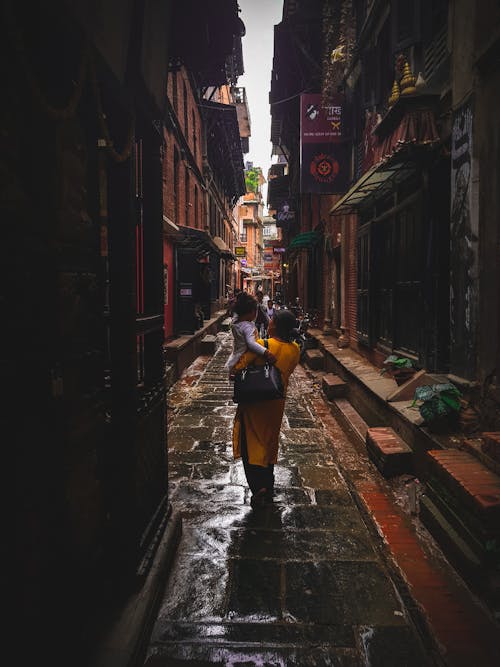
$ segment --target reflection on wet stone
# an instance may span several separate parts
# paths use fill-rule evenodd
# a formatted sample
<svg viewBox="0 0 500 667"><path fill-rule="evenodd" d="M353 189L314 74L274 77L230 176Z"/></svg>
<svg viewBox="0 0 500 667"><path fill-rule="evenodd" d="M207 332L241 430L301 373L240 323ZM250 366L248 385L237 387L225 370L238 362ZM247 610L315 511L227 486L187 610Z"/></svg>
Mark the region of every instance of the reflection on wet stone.
<svg viewBox="0 0 500 667"><path fill-rule="evenodd" d="M226 587L228 580L227 562L223 559L218 560L193 557L176 558L176 566L168 581L164 598L159 610L156 631L160 631L162 621L190 619L191 620L214 620L223 618L226 595ZM211 595L206 595L209 590Z"/></svg>
<svg viewBox="0 0 500 667"><path fill-rule="evenodd" d="M307 530L316 529L341 530L358 530L362 533L366 531L366 528L359 516L358 510L352 507L312 506L298 506L290 507L283 517L283 522L285 527Z"/></svg>
<svg viewBox="0 0 500 667"><path fill-rule="evenodd" d="M315 491L316 503L319 505L339 505L344 506L351 505L353 501L350 493L348 489L342 486L340 489L318 489Z"/></svg>
<svg viewBox="0 0 500 667"><path fill-rule="evenodd" d="M360 642L364 649L366 664L376 667L399 667L403 665L407 667L426 667L434 664L430 657L426 656L421 644L407 626L402 627L360 627Z"/></svg>
<svg viewBox="0 0 500 667"><path fill-rule="evenodd" d="M233 620L240 616L256 620L275 620L281 615L280 592L280 565L276 563L250 559L248 560L232 560L230 566L231 590L228 605L228 617ZM248 532L245 538L249 541L258 537Z"/></svg>
<svg viewBox="0 0 500 667"><path fill-rule="evenodd" d="M208 484L198 485L191 482L180 485L172 497L172 502L180 502L198 505L211 504L216 512L220 505L240 504L243 502L244 490L242 487L232 485L216 484Z"/></svg>

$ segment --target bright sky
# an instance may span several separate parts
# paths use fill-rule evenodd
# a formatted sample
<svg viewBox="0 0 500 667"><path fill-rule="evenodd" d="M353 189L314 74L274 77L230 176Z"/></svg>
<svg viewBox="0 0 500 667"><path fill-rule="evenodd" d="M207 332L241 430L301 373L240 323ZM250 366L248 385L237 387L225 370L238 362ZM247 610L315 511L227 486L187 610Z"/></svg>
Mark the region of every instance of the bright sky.
<svg viewBox="0 0 500 667"><path fill-rule="evenodd" d="M267 180L267 170L271 164L271 155L272 145L270 140L271 122L269 99L273 52L274 25L280 22L282 17L283 0L238 0L241 11L240 16L246 27L246 35L242 38L243 50L243 58L245 73L238 80L238 86L246 87L247 99L250 111L251 126L250 151L244 158L245 162L253 162L253 166L260 166ZM263 189L264 203L267 195L267 183Z"/></svg>

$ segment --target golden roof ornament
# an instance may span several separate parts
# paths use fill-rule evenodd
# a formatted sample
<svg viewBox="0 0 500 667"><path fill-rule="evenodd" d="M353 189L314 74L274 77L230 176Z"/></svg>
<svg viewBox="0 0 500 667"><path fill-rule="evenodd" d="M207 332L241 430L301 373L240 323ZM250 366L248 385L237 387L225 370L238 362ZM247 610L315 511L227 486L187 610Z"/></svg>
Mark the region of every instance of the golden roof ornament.
<svg viewBox="0 0 500 667"><path fill-rule="evenodd" d="M331 63L340 62L338 61L343 61L346 59L346 55L344 51L345 47L345 44L340 44L331 52L330 57L330 59Z"/></svg>
<svg viewBox="0 0 500 667"><path fill-rule="evenodd" d="M388 99L388 103L389 107L391 107L399 100L400 96L400 90L399 85L396 79L395 78L392 88L391 94L389 98Z"/></svg>
<svg viewBox="0 0 500 667"><path fill-rule="evenodd" d="M403 70L403 74L400 83L401 91L401 95L408 95L413 94L417 92L416 87L415 89L416 77L412 73L408 62L406 60Z"/></svg>

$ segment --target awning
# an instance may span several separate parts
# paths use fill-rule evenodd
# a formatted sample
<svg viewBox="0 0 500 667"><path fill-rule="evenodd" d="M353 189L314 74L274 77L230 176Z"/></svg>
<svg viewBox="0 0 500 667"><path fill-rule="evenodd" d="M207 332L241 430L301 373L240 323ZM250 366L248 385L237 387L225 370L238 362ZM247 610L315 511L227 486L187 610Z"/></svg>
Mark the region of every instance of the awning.
<svg viewBox="0 0 500 667"><path fill-rule="evenodd" d="M351 213L363 204L367 204L391 190L417 170L420 156L440 143L433 112L429 106L429 96L419 96L409 99L401 98L400 102L391 109L373 131L374 143L372 156L375 164L363 174L351 188L330 210L330 214L339 215Z"/></svg>
<svg viewBox="0 0 500 667"><path fill-rule="evenodd" d="M306 248L314 246L320 239L321 234L315 231L307 231L309 232L304 232L295 236L291 242L288 247L289 250L297 248Z"/></svg>
<svg viewBox="0 0 500 667"><path fill-rule="evenodd" d="M235 259L235 255L231 251L230 249L221 237L216 236L212 238L213 242L217 247L222 255L226 257L231 259Z"/></svg>
<svg viewBox="0 0 500 667"><path fill-rule="evenodd" d="M177 239L177 245L193 249L199 257L214 252L219 252L219 250L208 233L202 230L185 226L179 226L178 228L181 235L179 239Z"/></svg>
<svg viewBox="0 0 500 667"><path fill-rule="evenodd" d="M163 233L165 237L172 241L181 241L184 237L179 227L165 215L163 215Z"/></svg>
<svg viewBox="0 0 500 667"><path fill-rule="evenodd" d="M341 215L354 212L362 203L366 203L369 198L374 199L382 194L384 190L392 189L393 185L398 183L404 180L416 171L416 164L410 161L395 163L386 162L371 167L330 210L330 215Z"/></svg>

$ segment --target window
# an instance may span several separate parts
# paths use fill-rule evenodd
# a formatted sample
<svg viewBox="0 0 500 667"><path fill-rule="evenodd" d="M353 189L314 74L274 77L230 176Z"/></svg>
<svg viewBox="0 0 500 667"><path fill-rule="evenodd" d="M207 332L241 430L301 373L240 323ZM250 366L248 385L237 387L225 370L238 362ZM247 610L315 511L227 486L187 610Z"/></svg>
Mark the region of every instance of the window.
<svg viewBox="0 0 500 667"><path fill-rule="evenodd" d="M440 71L447 61L449 54L447 41L448 23L448 0L435 0L430 6L424 5L425 12L423 18L423 24L425 33L424 38L425 45L423 54L424 60L423 66L424 76L427 82L436 74Z"/></svg>
<svg viewBox="0 0 500 667"><path fill-rule="evenodd" d="M393 3L393 38L394 50L398 51L407 47L419 41L420 37L420 0L395 0Z"/></svg>
<svg viewBox="0 0 500 667"><path fill-rule="evenodd" d="M177 72L173 72L172 75L172 85L173 105L174 109L177 115L178 111L178 93L177 76Z"/></svg>
<svg viewBox="0 0 500 667"><path fill-rule="evenodd" d="M173 212L174 220L178 225L179 221L179 154L177 148L174 148L174 165L173 188L173 202L174 208Z"/></svg>
<svg viewBox="0 0 500 667"><path fill-rule="evenodd" d="M190 187L190 178L188 169L186 166L185 171L185 223L188 227L190 219L189 212L189 207L190 191L189 193Z"/></svg>
<svg viewBox="0 0 500 667"><path fill-rule="evenodd" d="M247 242L247 231L248 230L244 229L243 230L240 234L240 242L245 243Z"/></svg>
<svg viewBox="0 0 500 667"><path fill-rule="evenodd" d="M199 209L198 196L199 198L198 191L198 187L195 183L194 190L194 226L199 229Z"/></svg>
<svg viewBox="0 0 500 667"><path fill-rule="evenodd" d="M197 157L197 153L198 149L197 144L196 117L195 112L196 111L192 110L192 127L193 149L193 154L196 161Z"/></svg>
<svg viewBox="0 0 500 667"><path fill-rule="evenodd" d="M215 226L216 220L216 207L213 198L211 198L210 201L210 234L213 236L217 235L216 234L216 230Z"/></svg>
<svg viewBox="0 0 500 667"><path fill-rule="evenodd" d="M183 82L183 104L184 126L184 133L185 137L188 137L188 101L187 88L185 82Z"/></svg>

